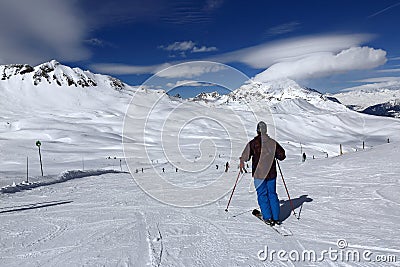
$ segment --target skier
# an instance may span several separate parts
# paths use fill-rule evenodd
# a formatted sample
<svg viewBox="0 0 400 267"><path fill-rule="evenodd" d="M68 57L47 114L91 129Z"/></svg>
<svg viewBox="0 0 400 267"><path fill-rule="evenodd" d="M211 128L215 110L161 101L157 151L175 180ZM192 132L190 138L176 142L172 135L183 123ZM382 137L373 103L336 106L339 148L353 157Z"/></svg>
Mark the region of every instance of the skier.
<svg viewBox="0 0 400 267"><path fill-rule="evenodd" d="M165 172L165 168L162 168L162 172L164 173Z"/></svg>
<svg viewBox="0 0 400 267"><path fill-rule="evenodd" d="M306 160L306 156L305 151L302 155L302 162L305 162Z"/></svg>
<svg viewBox="0 0 400 267"><path fill-rule="evenodd" d="M261 120L257 125L257 136L247 144L240 158L240 171L243 172L244 166L244 162L249 161L252 157L252 175L254 179L254 183L257 193L257 198L264 221L270 225L280 224L279 217L280 209L278 196L276 192L276 180L277 176L276 167L276 162L275 158L279 160L283 160L286 158L285 151L276 141L267 135L267 125Z"/></svg>
<svg viewBox="0 0 400 267"><path fill-rule="evenodd" d="M217 164L216 167L217 171L219 167Z"/></svg>
<svg viewBox="0 0 400 267"><path fill-rule="evenodd" d="M225 167L225 172L228 172L228 170L230 166L229 167L229 162L226 162Z"/></svg>

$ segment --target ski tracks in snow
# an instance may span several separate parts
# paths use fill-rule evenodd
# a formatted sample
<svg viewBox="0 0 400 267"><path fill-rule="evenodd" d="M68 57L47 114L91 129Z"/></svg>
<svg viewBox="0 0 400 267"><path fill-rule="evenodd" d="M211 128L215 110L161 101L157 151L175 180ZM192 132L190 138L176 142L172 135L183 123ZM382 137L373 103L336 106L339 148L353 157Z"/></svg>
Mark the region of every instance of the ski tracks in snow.
<svg viewBox="0 0 400 267"><path fill-rule="evenodd" d="M147 212L147 221L153 222L149 227L149 239L151 243L151 249L153 256L153 266L229 266L230 252L229 241L226 237L226 233L222 230L220 226L203 216L193 213L193 210L185 209L182 211L173 207L173 209L169 209L165 212Z"/></svg>
<svg viewBox="0 0 400 267"><path fill-rule="evenodd" d="M103 179L102 183L98 183L94 177L68 182L30 191L11 196L18 201L19 197L24 200L42 198L51 191L51 195L63 196L72 190L70 197L74 197L73 203L60 206L60 208L50 207L11 212L0 215L2 223L0 227L2 231L0 261L0 266L20 266L29 262L33 265L46 266L76 266L80 265L133 266L145 266L150 264L149 244L147 233L148 226L143 213L134 205L135 199L132 200L132 191L116 196L111 193L121 186L117 181L127 177L120 175L107 175L107 179Z"/></svg>

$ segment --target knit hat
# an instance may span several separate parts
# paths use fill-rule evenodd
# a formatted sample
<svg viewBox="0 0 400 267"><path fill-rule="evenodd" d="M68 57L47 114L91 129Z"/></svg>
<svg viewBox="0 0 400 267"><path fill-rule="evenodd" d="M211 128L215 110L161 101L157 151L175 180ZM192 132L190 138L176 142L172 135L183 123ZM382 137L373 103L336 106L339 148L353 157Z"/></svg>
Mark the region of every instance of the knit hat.
<svg viewBox="0 0 400 267"><path fill-rule="evenodd" d="M261 121L257 124L257 133L264 134L268 133L267 132L267 126L265 122Z"/></svg>

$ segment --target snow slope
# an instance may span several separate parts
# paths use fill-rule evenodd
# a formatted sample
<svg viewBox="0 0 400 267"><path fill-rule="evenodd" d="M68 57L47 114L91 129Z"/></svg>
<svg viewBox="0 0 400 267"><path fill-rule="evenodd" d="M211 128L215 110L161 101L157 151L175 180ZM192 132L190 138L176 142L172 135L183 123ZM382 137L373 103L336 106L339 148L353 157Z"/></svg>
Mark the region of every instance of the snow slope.
<svg viewBox="0 0 400 267"><path fill-rule="evenodd" d="M129 102L134 95L125 123L125 155L134 179L129 173L87 172L92 175L79 179L64 179L59 183L32 188L21 192L0 194L0 266L7 266L242 266L310 266L314 262L278 261L260 261L256 254L266 246L270 249L298 250L313 249L319 252L336 246L337 239L346 239L351 249L371 250L374 256L383 254L400 256L397 239L400 200L395 193L399 191L399 120L360 114L289 81L278 84L264 84L247 89L251 94L247 96L245 86L218 102L194 102L169 97L162 91L140 90L126 86L118 91L107 77L83 72L97 84L80 87L78 76L74 76L75 85L51 83L45 78L34 86L34 71L23 74L19 71L0 83L2 109L0 113L2 124L0 128L0 182L4 185L21 182L25 179L26 157L29 157L30 180L40 183L58 176L66 170L73 174L83 169L128 170L123 159L122 145L123 119ZM244 175L237 187L228 213L224 212L237 172L238 156L248 140L254 136L256 124L259 119L275 123L275 129L269 124L269 130L287 151L288 157L281 166L300 221L290 215L290 207L282 182L278 179L278 191L281 201L281 220L295 235L285 238L272 231L251 215L251 210L257 206L250 175ZM318 264L325 266L373 266L372 262L340 262L328 258ZM42 143L45 177L41 178L35 142L38 138ZM55 68L48 73L75 73L69 68L50 61ZM144 191L143 181L151 182L154 191ZM163 180L175 185L171 190L160 186ZM307 152L308 160L302 164L300 158L301 152ZM223 166L228 161L232 166L226 174ZM345 155L338 156L340 143ZM198 208L180 208L178 204ZM271 95L271 102L262 95ZM364 140L367 148L361 149ZM390 136L391 143L385 143Z"/></svg>
<svg viewBox="0 0 400 267"><path fill-rule="evenodd" d="M121 127L126 108L134 89L111 77L92 73L75 68L64 66L55 61L51 61L35 67L12 65L0 66L0 76L4 76L0 83L0 104L2 108L0 114L0 160L2 164L2 177L0 181L0 186L16 182L21 182L22 177L15 181L15 176L25 177L26 157L29 157L29 171L31 175L39 175L40 171L37 148L35 144L36 140L42 141L44 168L45 174L56 175L65 170L81 168L86 164L86 168L92 168L105 167L109 165L119 165L118 160L114 160L115 156L122 157L121 134ZM102 158L102 166L91 165L90 160ZM20 68L29 70L31 72L23 72Z"/></svg>
<svg viewBox="0 0 400 267"><path fill-rule="evenodd" d="M109 174L94 176L14 194L1 195L0 221L1 240L0 265L5 266L75 266L82 265L95 266L99 265L112 266L308 266L316 264L320 266L399 266L399 263L381 263L361 261L335 261L328 258L320 262L271 259L260 261L257 254L267 246L271 250L299 251L314 250L319 256L322 250L337 249L336 240L345 239L349 246L346 250L371 251L370 259L382 255L399 257L398 238L400 214L399 210L400 200L397 193L400 188L398 177L400 170L398 165L400 150L399 143L392 143L334 158L310 160L303 164L291 160L280 163L300 220L295 219L290 213L290 205L279 177L278 192L281 199L281 218L285 226L293 232L293 237L283 237L274 232L251 215L251 210L257 206L250 175L244 175L236 190L228 214L224 211L229 195L209 205L192 209L171 207L156 201L140 190L127 174ZM232 170L224 176L233 184L236 170Z"/></svg>
<svg viewBox="0 0 400 267"><path fill-rule="evenodd" d="M379 84L371 84L365 85L360 87L350 88L351 90L331 95L338 99L342 103L347 106L352 106L356 111L361 111L371 106L372 106L388 102L400 98L400 83L395 81L383 86Z"/></svg>

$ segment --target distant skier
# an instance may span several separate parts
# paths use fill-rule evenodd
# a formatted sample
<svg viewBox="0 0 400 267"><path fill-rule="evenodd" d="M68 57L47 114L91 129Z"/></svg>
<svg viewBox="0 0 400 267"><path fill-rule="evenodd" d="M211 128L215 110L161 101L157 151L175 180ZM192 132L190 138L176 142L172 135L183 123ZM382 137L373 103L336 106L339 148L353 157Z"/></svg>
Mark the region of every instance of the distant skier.
<svg viewBox="0 0 400 267"><path fill-rule="evenodd" d="M240 170L243 171L244 167L244 162L249 161L252 157L252 175L254 179L254 183L257 193L257 198L264 221L270 225L280 224L279 217L280 209L278 196L276 192L276 179L277 175L276 168L276 159L283 160L286 158L285 151L276 141L267 135L267 125L262 121L257 124L257 136L247 144L240 158Z"/></svg>
<svg viewBox="0 0 400 267"><path fill-rule="evenodd" d="M165 172L165 168L162 168L162 172L164 173Z"/></svg>
<svg viewBox="0 0 400 267"><path fill-rule="evenodd" d="M387 139L387 143L390 143L390 139L388 137Z"/></svg>
<svg viewBox="0 0 400 267"><path fill-rule="evenodd" d="M216 167L217 171L219 168L219 166L217 164Z"/></svg>
<svg viewBox="0 0 400 267"><path fill-rule="evenodd" d="M302 162L305 162L306 160L306 154L307 153L303 152L302 157Z"/></svg>
<svg viewBox="0 0 400 267"><path fill-rule="evenodd" d="M225 168L225 172L228 172L230 166L228 161L227 163L226 161Z"/></svg>
<svg viewBox="0 0 400 267"><path fill-rule="evenodd" d="M176 172L178 172L178 168L176 168Z"/></svg>
<svg viewBox="0 0 400 267"><path fill-rule="evenodd" d="M144 169L142 167L141 170L142 174L144 171Z"/></svg>

